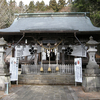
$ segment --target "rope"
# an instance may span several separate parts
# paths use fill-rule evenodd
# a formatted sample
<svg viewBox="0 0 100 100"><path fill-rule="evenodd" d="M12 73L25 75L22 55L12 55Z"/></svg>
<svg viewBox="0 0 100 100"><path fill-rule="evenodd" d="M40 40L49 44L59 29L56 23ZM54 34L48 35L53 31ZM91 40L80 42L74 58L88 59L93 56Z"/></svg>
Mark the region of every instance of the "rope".
<svg viewBox="0 0 100 100"><path fill-rule="evenodd" d="M57 45L54 47L50 48L51 49L57 48L62 42L64 40L61 40L58 45ZM44 47L42 44L42 49L43 48L49 50L49 48ZM41 44L38 40L37 43L39 43L39 46Z"/></svg>
<svg viewBox="0 0 100 100"><path fill-rule="evenodd" d="M23 32L23 35L20 39L14 46L6 56L4 59L10 54L13 48L15 48L16 45L24 38L25 34Z"/></svg>

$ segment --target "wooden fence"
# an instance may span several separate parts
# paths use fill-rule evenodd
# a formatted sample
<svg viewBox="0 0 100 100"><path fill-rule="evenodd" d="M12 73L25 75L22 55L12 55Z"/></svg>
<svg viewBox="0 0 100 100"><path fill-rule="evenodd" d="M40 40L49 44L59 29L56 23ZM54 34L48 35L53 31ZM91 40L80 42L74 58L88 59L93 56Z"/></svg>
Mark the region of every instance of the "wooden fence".
<svg viewBox="0 0 100 100"><path fill-rule="evenodd" d="M23 65L22 63L21 68L21 73L24 74L41 74L39 73L44 74L49 74L47 73L52 74L58 73L61 74L74 74L74 65L72 64L65 65L61 65L51 64L50 67L51 71L48 71L49 65L48 64L44 64L42 65L43 71L40 71L41 65ZM56 68L58 65L59 71L56 71Z"/></svg>

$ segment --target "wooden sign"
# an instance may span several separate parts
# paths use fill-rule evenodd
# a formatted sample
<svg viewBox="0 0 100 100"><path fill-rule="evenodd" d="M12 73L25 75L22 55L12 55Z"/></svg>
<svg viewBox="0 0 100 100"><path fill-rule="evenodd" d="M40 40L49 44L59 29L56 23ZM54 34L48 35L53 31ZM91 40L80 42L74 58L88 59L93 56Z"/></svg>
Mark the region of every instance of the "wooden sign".
<svg viewBox="0 0 100 100"><path fill-rule="evenodd" d="M82 82L82 59L80 58L76 58L74 59L74 63L75 67L74 65L75 71L75 82Z"/></svg>
<svg viewBox="0 0 100 100"><path fill-rule="evenodd" d="M10 60L10 74L11 72L10 80L13 81L17 81L18 79L18 70L19 62L18 58L11 57Z"/></svg>

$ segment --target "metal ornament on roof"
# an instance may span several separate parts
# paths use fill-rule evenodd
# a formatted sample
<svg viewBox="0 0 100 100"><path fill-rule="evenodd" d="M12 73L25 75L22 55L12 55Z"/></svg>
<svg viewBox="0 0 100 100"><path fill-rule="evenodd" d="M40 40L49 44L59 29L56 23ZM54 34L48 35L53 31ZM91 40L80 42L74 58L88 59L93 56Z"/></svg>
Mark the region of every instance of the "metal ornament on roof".
<svg viewBox="0 0 100 100"><path fill-rule="evenodd" d="M72 54L73 50L71 47L67 47L67 49L65 49L65 54L70 55Z"/></svg>
<svg viewBox="0 0 100 100"><path fill-rule="evenodd" d="M33 46L31 49L29 49L30 54L33 55L35 51Z"/></svg>

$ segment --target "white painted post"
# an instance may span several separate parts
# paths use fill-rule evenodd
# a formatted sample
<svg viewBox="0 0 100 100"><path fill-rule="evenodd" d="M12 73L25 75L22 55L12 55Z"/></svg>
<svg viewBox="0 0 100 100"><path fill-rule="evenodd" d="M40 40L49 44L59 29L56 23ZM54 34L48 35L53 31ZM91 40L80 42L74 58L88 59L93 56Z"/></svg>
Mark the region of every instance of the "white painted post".
<svg viewBox="0 0 100 100"><path fill-rule="evenodd" d="M49 46L49 68L50 66L50 44Z"/></svg>
<svg viewBox="0 0 100 100"><path fill-rule="evenodd" d="M9 82L5 82L5 86L6 84L5 89L5 95L8 95L9 88L8 83L9 85Z"/></svg>

